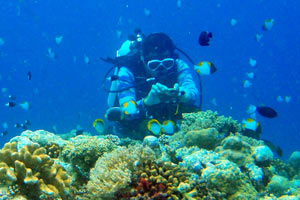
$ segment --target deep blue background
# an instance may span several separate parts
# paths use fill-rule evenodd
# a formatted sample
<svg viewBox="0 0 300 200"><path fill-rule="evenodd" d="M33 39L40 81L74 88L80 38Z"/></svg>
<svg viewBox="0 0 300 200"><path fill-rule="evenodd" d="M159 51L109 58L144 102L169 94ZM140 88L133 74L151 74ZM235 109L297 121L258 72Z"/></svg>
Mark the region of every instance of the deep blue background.
<svg viewBox="0 0 300 200"><path fill-rule="evenodd" d="M259 0L243 2L236 0L220 1L222 0L188 1L182 0L182 5L179 9L175 0L126 0L94 1L28 0L21 1L13 0L7 1L1 0L0 5L0 36L6 43L0 47L0 88L8 88L6 93L0 93L0 123L7 122L9 126L9 134L1 138L1 145L12 137L21 133L20 129L13 128L14 123L21 123L26 119L30 119L32 123L30 130L43 129L52 131L52 126L56 125L59 133L68 132L79 124L86 130L96 134L92 127L93 120L102 117L105 111L107 94L101 89L101 82L105 73L111 66L100 61L100 56L114 56L116 51L134 28L139 27L147 34L154 32L165 32L171 36L175 43L197 61L210 60L217 66L218 72L212 76L203 78L204 90L204 109L216 110L221 114L240 120L248 117L246 111L249 104L266 104L276 109L280 115L275 119L258 118L263 128L262 137L280 145L283 149L286 157L294 150L300 150L299 96L300 88L299 82L300 52L299 21L300 15L297 9L300 5L296 0L284 1ZM16 108L6 108L7 94L14 94L19 102L27 99L32 105L32 110L26 111ZM200 47L197 42L199 33L204 30L212 31L214 36L210 47ZM252 87L247 89L242 87L242 81L246 78L245 73L253 70L256 76ZM262 31L262 23L269 18L274 18L275 24L271 31ZM275 100L277 95L292 96L291 103L280 103ZM51 60L46 54L49 47L57 54L56 60ZM256 59L258 64L254 70L249 64L249 57ZM260 43L255 40L255 33L264 33ZM57 45L54 38L59 35L63 36L62 44ZM84 54L90 58L90 64L84 63ZM28 81L26 73L32 71L32 80ZM230 21L234 17L238 24L231 26ZM211 103L212 98L216 98L217 107ZM150 16L145 15L145 8L150 10ZM117 35L117 30L123 32L120 39Z"/></svg>

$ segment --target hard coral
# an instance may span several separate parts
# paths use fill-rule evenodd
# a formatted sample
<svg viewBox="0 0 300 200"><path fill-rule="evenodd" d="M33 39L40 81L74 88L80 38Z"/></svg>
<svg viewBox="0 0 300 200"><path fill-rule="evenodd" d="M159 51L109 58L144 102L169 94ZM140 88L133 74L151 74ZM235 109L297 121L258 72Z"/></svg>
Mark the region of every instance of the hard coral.
<svg viewBox="0 0 300 200"><path fill-rule="evenodd" d="M155 159L155 154L150 148L137 145L138 146L121 147L109 153L106 153L101 157L97 160L95 167L91 170L90 175L90 180L87 185L88 194L78 197L78 199L114 199L115 193L121 189L127 188L130 184L133 172L137 162L142 162L145 160L149 160Z"/></svg>
<svg viewBox="0 0 300 200"><path fill-rule="evenodd" d="M59 146L56 144L48 144L44 147L46 150L46 154L50 156L52 158L58 158L59 155L61 150Z"/></svg>
<svg viewBox="0 0 300 200"><path fill-rule="evenodd" d="M193 130L198 130L210 128L216 128L219 133L224 133L227 135L232 132L233 133L241 131L241 127L239 123L235 120L234 120L230 117L218 116L218 112L206 111L205 112L201 111L203 112L191 113L184 113L182 122L181 127L184 132L187 132Z"/></svg>
<svg viewBox="0 0 300 200"><path fill-rule="evenodd" d="M27 130L22 132L21 136L17 136L11 139L10 142L17 142L17 149L20 150L23 146L30 145L36 143L43 147L46 145L56 144L57 145L60 147L62 147L68 142L59 136L53 133L43 130L39 130L33 131Z"/></svg>
<svg viewBox="0 0 300 200"><path fill-rule="evenodd" d="M85 136L81 135L74 138L66 145L64 147L61 154L64 161L71 164L73 167L74 176L75 181L80 180L85 183L88 179L88 174L90 170L95 164L98 158L104 154L105 152L109 152L116 148L116 146L111 140L107 139L100 139L95 136Z"/></svg>
<svg viewBox="0 0 300 200"><path fill-rule="evenodd" d="M227 194L228 195L227 199L231 200L232 199L239 199L237 196L244 197L240 199L256 199L257 195L257 192L251 183L248 177L241 172L237 165L227 160L216 160L214 164L207 165L202 172L202 179L208 182L208 187L212 189L215 188Z"/></svg>
<svg viewBox="0 0 300 200"><path fill-rule="evenodd" d="M29 145L25 146L18 151L17 150L17 143L6 143L4 147L0 152L0 176L2 183L8 186L11 185L17 185L19 190L19 194L26 196L27 199L45 199L49 198L62 199L69 199L70 187L70 179L63 168L61 166L54 163L54 159L51 159L46 153L46 149L36 144L34 145Z"/></svg>
<svg viewBox="0 0 300 200"><path fill-rule="evenodd" d="M227 137L222 141L221 146L219 146L214 150L218 153L225 158L235 163L240 167L245 166L250 163L253 163L254 161L251 154L251 146L247 142L243 141L241 137L238 135L231 135Z"/></svg>
<svg viewBox="0 0 300 200"><path fill-rule="evenodd" d="M204 184L197 181L198 177L194 180L191 173L187 172L185 168L181 168L177 165L171 162L166 162L158 163L151 161L144 163L140 163L137 167L138 170L134 172L131 182L131 187L127 188L127 190L119 190L117 194L117 199L151 199L164 200L171 199L175 200L180 199L190 200L203 198L204 199L218 199L218 194L214 194L208 190Z"/></svg>
<svg viewBox="0 0 300 200"><path fill-rule="evenodd" d="M214 149L221 140L221 138L218 131L214 128L210 128L206 129L198 130L194 130L187 132L184 136L184 144L187 146L197 146L201 148L209 149L210 150Z"/></svg>

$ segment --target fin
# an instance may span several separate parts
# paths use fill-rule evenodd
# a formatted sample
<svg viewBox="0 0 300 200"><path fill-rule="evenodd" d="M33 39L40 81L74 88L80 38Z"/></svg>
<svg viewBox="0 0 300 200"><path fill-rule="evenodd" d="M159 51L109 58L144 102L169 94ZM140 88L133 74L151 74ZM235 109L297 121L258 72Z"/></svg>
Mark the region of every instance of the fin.
<svg viewBox="0 0 300 200"><path fill-rule="evenodd" d="M155 135L160 135L161 133L161 126L158 120L154 119L150 119L152 120L149 120L147 126L148 130L154 134Z"/></svg>
<svg viewBox="0 0 300 200"><path fill-rule="evenodd" d="M168 120L164 121L161 127L162 127L162 131L167 134L173 134L175 131L175 123L171 120Z"/></svg>

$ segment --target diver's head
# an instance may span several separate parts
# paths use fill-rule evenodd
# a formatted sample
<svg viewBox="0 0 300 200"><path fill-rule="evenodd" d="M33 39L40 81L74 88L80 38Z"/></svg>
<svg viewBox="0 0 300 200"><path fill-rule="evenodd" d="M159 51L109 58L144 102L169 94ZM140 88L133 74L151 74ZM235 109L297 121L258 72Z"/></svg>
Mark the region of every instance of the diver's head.
<svg viewBox="0 0 300 200"><path fill-rule="evenodd" d="M159 73L167 72L169 70L174 67L176 57L174 53L175 47L172 41L166 34L162 33L153 33L146 37L143 43L142 52L142 57L144 64L145 67L147 71L150 75L155 75Z"/></svg>

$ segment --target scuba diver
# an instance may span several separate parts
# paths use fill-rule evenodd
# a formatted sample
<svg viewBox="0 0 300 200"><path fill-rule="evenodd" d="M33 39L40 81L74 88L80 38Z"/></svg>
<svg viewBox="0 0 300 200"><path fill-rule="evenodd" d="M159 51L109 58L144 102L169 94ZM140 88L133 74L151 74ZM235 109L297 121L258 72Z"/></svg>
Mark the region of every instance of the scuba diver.
<svg viewBox="0 0 300 200"><path fill-rule="evenodd" d="M197 97L199 93L192 76L188 64L179 58L179 55L174 51L179 49L173 43L169 36L164 33L152 33L146 37L140 30L136 30L135 35L128 38L117 52L117 57L114 59L111 58L101 59L107 62L115 64L114 73L112 76L105 75L111 82L111 86L109 90L108 103L109 107L104 116L110 121L116 122L118 124L116 132L124 134L129 133L133 136L144 136L147 130L155 135L166 134L171 134L175 131L177 122L182 118L182 113L200 110L197 106Z"/></svg>

